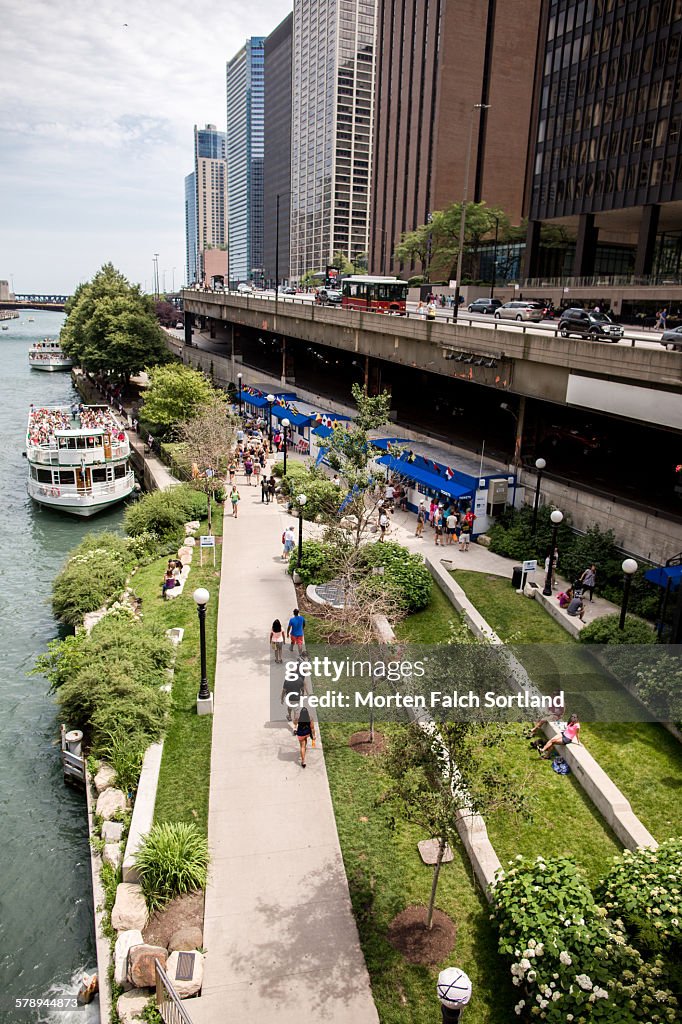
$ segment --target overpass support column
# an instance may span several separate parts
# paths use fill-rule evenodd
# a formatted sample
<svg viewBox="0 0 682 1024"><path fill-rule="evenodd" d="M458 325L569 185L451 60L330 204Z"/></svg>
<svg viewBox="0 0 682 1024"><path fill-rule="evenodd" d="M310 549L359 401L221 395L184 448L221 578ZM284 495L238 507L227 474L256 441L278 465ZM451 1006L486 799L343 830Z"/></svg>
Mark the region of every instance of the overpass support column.
<svg viewBox="0 0 682 1024"><path fill-rule="evenodd" d="M596 248L598 237L598 230L595 226L595 219L593 214L582 214L579 218L578 230L576 242L575 258L573 274L576 277L588 277L593 275L595 263Z"/></svg>
<svg viewBox="0 0 682 1024"><path fill-rule="evenodd" d="M287 377L286 366L287 353L286 348L286 338L283 334L282 339L282 353L281 376L281 382L285 386ZM277 283L276 286L277 289Z"/></svg>
<svg viewBox="0 0 682 1024"><path fill-rule="evenodd" d="M192 346L192 328L194 320L193 314L186 312L184 314L184 346Z"/></svg>
<svg viewBox="0 0 682 1024"><path fill-rule="evenodd" d="M366 392L370 391L369 390L369 355L365 355L364 378L364 387Z"/></svg>
<svg viewBox="0 0 682 1024"><path fill-rule="evenodd" d="M643 207L636 253L635 257L634 274L638 277L649 277L652 272L654 259L656 238L659 220L660 206L656 204L652 204Z"/></svg>

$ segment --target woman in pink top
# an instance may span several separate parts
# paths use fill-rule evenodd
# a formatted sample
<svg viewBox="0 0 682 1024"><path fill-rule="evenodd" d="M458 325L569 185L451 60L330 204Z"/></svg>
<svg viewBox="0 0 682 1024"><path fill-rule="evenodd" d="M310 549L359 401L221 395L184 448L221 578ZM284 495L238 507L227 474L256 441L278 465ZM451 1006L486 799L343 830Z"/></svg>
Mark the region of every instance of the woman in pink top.
<svg viewBox="0 0 682 1024"><path fill-rule="evenodd" d="M580 725L577 714L572 714L569 719L565 729L560 736L556 736L550 739L539 751L540 756L546 759L551 748L556 745L568 745L574 742L580 744L579 733L580 735Z"/></svg>

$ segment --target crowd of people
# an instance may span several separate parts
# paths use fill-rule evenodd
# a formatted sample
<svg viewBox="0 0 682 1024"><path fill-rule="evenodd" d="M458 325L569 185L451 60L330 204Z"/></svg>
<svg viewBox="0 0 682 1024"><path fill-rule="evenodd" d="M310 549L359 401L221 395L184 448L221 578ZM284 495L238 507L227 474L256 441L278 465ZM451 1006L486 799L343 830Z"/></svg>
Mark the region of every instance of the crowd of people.
<svg viewBox="0 0 682 1024"><path fill-rule="evenodd" d="M31 405L30 410L28 434L29 443L34 446L43 445L48 445L54 441L54 433L58 430L67 430L71 428L71 418L65 411L59 408L37 407Z"/></svg>

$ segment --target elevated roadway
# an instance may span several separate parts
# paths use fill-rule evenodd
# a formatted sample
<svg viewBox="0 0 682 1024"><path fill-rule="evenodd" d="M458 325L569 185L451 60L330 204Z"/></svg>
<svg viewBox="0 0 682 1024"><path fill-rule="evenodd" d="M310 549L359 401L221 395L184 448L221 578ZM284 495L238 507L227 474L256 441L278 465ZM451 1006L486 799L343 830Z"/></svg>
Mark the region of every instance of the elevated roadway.
<svg viewBox="0 0 682 1024"><path fill-rule="evenodd" d="M236 328L272 334L351 353L366 360L379 360L530 398L605 412L673 429L682 429L682 355L651 344L610 344L557 336L556 331L538 330L538 325L497 321L431 321L350 311L302 302L273 301L273 297L236 295L190 289L183 292L184 312L206 319L212 329L231 332Z"/></svg>

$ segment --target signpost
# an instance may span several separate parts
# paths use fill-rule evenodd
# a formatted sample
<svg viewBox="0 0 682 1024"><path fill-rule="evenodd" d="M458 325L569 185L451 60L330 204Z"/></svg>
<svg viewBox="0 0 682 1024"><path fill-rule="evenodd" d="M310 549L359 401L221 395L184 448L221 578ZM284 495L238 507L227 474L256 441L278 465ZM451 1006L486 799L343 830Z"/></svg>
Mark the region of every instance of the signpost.
<svg viewBox="0 0 682 1024"><path fill-rule="evenodd" d="M202 535L199 537L200 543L200 566L203 566L203 553L204 549L211 549L213 556L213 566L215 567L216 562L215 561L215 537L211 535L206 536Z"/></svg>
<svg viewBox="0 0 682 1024"><path fill-rule="evenodd" d="M522 564L522 572L520 592L524 593L527 575L530 573L535 573L537 570L537 559L524 560Z"/></svg>

